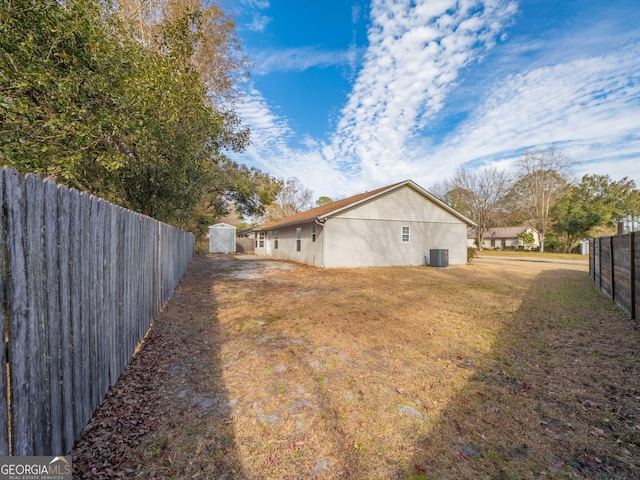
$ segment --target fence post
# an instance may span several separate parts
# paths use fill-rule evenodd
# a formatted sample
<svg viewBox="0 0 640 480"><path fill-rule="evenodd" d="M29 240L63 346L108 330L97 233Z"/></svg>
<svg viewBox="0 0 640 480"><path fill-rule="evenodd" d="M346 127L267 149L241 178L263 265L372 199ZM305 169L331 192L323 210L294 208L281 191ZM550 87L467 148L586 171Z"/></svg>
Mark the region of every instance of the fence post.
<svg viewBox="0 0 640 480"><path fill-rule="evenodd" d="M597 280L596 275L596 263L597 253L596 248L597 240L598 239L594 238L590 240L590 266L592 270L592 280L595 284Z"/></svg>
<svg viewBox="0 0 640 480"><path fill-rule="evenodd" d="M613 236L609 236L610 256L610 271L611 295L611 299L615 301L615 284L614 280L615 276L614 267L614 255Z"/></svg>
<svg viewBox="0 0 640 480"><path fill-rule="evenodd" d="M636 316L635 307L635 252L634 244L635 240L635 232L631 231L629 235L630 241L629 249L630 253L630 297L631 309L630 311L632 320L635 320Z"/></svg>

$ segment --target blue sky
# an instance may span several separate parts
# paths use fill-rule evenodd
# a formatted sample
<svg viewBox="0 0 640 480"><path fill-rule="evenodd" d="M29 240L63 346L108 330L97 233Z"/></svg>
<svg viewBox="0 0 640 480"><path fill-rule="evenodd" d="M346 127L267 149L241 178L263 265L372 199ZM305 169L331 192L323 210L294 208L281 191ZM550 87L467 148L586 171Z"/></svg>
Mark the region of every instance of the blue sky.
<svg viewBox="0 0 640 480"><path fill-rule="evenodd" d="M325 195L335 199L376 188L409 178L427 188L452 175L459 166L475 169L491 164L505 169L528 148L553 144L576 162L575 177L586 173L609 174L613 179L632 178L640 188L640 4L638 0L372 0L325 0L321 2L272 0L235 0L224 5L234 17L243 48L253 63L250 78L240 86L245 96L236 109L252 133L252 145L244 152L231 157L281 178L295 177L318 197Z"/></svg>

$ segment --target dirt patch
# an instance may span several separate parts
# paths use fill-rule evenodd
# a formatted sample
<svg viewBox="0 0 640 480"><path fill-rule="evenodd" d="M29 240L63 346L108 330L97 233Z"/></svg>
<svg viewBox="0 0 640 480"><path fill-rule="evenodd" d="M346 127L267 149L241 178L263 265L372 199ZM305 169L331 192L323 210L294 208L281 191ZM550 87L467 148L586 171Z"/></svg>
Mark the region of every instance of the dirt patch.
<svg viewBox="0 0 640 480"><path fill-rule="evenodd" d="M640 334L634 322L627 319L589 283L585 266L475 259L472 265L442 269L423 267L325 270L255 257L197 256L139 352L99 410L73 452L77 478L244 478L248 479L341 478L617 478L640 478L640 369L637 354Z"/></svg>

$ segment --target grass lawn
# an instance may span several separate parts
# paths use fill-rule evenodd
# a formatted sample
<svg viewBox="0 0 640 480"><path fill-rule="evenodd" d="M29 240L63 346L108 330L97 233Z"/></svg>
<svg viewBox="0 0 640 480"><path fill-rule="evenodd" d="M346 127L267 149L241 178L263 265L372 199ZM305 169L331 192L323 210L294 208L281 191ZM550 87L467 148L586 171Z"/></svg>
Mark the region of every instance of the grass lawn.
<svg viewBox="0 0 640 480"><path fill-rule="evenodd" d="M503 261L480 258L467 265L448 268L415 267L403 268L321 269L275 261L238 260L231 256L197 256L142 348L98 412L74 451L75 478L107 478L118 473L128 478L349 479L427 479L640 478L640 330L589 282L586 265Z"/></svg>
<svg viewBox="0 0 640 480"><path fill-rule="evenodd" d="M587 264L590 256L571 253L569 254L548 252L528 251L520 250L516 251L506 250L489 250L485 249L477 252L479 256L496 256L505 257L524 258L522 257L539 259L562 260L583 261Z"/></svg>

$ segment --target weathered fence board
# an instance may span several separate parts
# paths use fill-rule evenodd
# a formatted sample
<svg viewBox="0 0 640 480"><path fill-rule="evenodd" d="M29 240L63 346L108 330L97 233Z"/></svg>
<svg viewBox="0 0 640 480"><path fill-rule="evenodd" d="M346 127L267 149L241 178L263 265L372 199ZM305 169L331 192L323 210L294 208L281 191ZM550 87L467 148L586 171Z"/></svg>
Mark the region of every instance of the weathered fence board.
<svg viewBox="0 0 640 480"><path fill-rule="evenodd" d="M4 348L0 348L0 365L7 366L8 375L0 374L0 455L56 455L68 453L108 391L110 385L114 385L157 314L186 269L195 249L195 238L189 234L91 196L30 175L24 178L10 167L0 171L0 270L3 284L0 290L0 303L8 306L3 313L3 338L8 338L7 356Z"/></svg>
<svg viewBox="0 0 640 480"><path fill-rule="evenodd" d="M60 375L62 416L61 420L64 451L70 451L75 440L73 403L74 399L73 386L73 335L71 317L70 267L71 262L70 255L70 193L66 187L60 185L57 192L58 211L57 215L59 251L58 249L59 268L58 289L59 294L60 344Z"/></svg>
<svg viewBox="0 0 640 480"><path fill-rule="evenodd" d="M62 437L63 422L62 415L61 370L61 335L60 302L58 286L60 274L58 240L59 236L58 227L57 185L50 181L44 181L44 246L46 281L46 304L45 317L47 332L49 373L48 378L49 404L48 409L49 417L48 421L50 433L45 450L50 452L53 446L57 448L63 444Z"/></svg>
<svg viewBox="0 0 640 480"><path fill-rule="evenodd" d="M80 291L80 321L78 327L78 339L76 343L80 352L80 375L78 379L80 383L80 399L81 403L80 420L81 425L86 425L90 419L91 413L90 376L91 362L89 345L90 335L91 310L93 306L91 302L91 288L90 284L92 259L92 252L89 234L90 204L89 196L84 193L79 194L79 213L80 243L80 283L78 287Z"/></svg>
<svg viewBox="0 0 640 480"><path fill-rule="evenodd" d="M73 399L74 437L79 436L84 426L82 413L84 401L82 394L83 390L81 338L81 315L83 299L83 281L82 277L83 267L82 236L83 226L81 220L82 213L81 211L80 192L74 189L70 189L70 229L69 254L71 274L69 280L69 288L71 312L71 338L73 385Z"/></svg>
<svg viewBox="0 0 640 480"><path fill-rule="evenodd" d="M10 375L11 395L11 424L14 431L20 433L12 438L12 451L14 455L28 455L33 451L32 444L32 424L30 420L31 412L29 400L29 374L30 370L28 349L28 305L26 266L26 258L24 248L25 235L24 226L25 221L24 190L24 179L16 170L5 170L5 202L7 214L6 237L8 260L8 268L11 275L9 282L9 295L11 299L9 306L9 355L11 363ZM14 359L23 359L15 362Z"/></svg>
<svg viewBox="0 0 640 480"><path fill-rule="evenodd" d="M4 209L0 208L0 305L2 305L2 316L3 334L1 338L0 347L0 367L5 368L7 363L5 339L4 334L4 327L6 319L4 315L4 299L5 281L4 277L5 267L5 257L4 259L5 246L4 223L5 225ZM0 425L8 425L8 389L7 378L3 370L0 374ZM8 429L0 429L0 456L7 456L9 453L9 438ZM4 170L0 170L0 205L4 205Z"/></svg>
<svg viewBox="0 0 640 480"><path fill-rule="evenodd" d="M636 275L640 267L640 237L633 232L626 235L619 235L608 237L602 237L590 240L590 249L589 272L591 280L599 287L602 292L617 303L632 319L636 318L640 288Z"/></svg>
<svg viewBox="0 0 640 480"><path fill-rule="evenodd" d="M32 175L26 175L26 233L28 312L28 344L24 346L30 369L28 391L28 397L24 400L30 403L30 422L33 428L31 440L33 444L33 455L44 455L45 447L44 438L48 436L48 428L43 410L48 409L48 393L45 389L48 378L44 360L47 354L45 346L44 319L44 263L42 231L43 227L44 202L42 181L39 177ZM40 397L43 401L36 401Z"/></svg>

